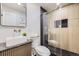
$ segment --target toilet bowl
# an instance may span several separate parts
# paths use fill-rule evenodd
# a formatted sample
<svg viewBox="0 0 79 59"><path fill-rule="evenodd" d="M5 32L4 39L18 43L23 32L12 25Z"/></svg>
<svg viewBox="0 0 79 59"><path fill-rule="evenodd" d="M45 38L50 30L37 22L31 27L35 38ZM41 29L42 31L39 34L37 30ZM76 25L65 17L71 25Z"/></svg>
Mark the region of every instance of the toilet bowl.
<svg viewBox="0 0 79 59"><path fill-rule="evenodd" d="M50 54L50 53L49 49L44 46L38 46L36 47L35 48L36 52L38 56L49 56Z"/></svg>
<svg viewBox="0 0 79 59"><path fill-rule="evenodd" d="M33 47L32 52L33 54L39 56L49 56L50 55L50 51L47 47L43 46L41 46L39 42L40 42L40 37L37 36L30 39L32 39L32 49Z"/></svg>

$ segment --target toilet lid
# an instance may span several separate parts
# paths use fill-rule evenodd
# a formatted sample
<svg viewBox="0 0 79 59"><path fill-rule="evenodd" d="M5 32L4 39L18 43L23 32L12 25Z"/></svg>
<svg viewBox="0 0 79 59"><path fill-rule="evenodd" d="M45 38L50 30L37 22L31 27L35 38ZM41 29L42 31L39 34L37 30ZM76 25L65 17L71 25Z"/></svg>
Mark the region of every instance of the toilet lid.
<svg viewBox="0 0 79 59"><path fill-rule="evenodd" d="M39 55L46 56L50 55L50 53L49 49L43 46L37 46L39 47L35 47L35 49Z"/></svg>

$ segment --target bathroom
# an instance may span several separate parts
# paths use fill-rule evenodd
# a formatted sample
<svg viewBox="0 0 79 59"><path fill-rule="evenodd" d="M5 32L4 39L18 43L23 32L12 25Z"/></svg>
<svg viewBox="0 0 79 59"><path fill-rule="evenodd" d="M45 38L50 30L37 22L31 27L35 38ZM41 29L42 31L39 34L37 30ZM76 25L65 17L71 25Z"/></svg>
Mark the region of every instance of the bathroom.
<svg viewBox="0 0 79 59"><path fill-rule="evenodd" d="M78 34L79 36L79 27L78 29L79 24L78 20L79 14L79 3L0 3L0 11L1 15L0 20L0 56L79 56L79 48L78 43L79 45L79 41L78 38L79 40Z"/></svg>
<svg viewBox="0 0 79 59"><path fill-rule="evenodd" d="M0 32L0 53L1 51L0 55L6 56L5 55L7 54L5 53L9 53L7 55L13 56L12 55L16 56L20 55L18 56L22 55L26 56L25 55L27 56L30 55L30 57L32 52L31 51L32 48L31 47L31 41L29 42L25 42L30 40L28 40L27 41L27 37L28 35L28 39L29 39L31 35L31 38L33 34L36 35L34 34L38 34L39 37L40 33L40 7L35 4L29 3L28 4L24 3L20 4L22 3L2 3L1 6L1 15L2 13L1 20L1 24L0 29L1 27ZM20 50L17 49L20 49L19 46L16 45L20 44L24 44L22 43L30 43L25 45L29 45L27 47L29 46L30 50L28 54L26 51L27 55L24 53L21 52L28 50L27 49L25 50L22 49ZM16 53L12 52L12 50L8 52L4 52L14 47L16 47L16 46L19 48L15 49L13 49L17 51L18 50L19 51ZM37 43L40 43L40 41L38 38L39 42ZM6 49L5 46L4 45L6 45ZM4 51L3 53L1 52ZM5 43L6 42L8 43Z"/></svg>

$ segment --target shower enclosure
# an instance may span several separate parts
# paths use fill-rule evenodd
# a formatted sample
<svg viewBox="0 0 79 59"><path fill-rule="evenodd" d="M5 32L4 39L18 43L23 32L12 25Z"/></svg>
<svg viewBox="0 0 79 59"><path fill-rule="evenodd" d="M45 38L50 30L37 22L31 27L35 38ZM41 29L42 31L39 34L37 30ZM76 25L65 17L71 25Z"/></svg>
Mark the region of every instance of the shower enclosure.
<svg viewBox="0 0 79 59"><path fill-rule="evenodd" d="M78 47L79 43L79 4L72 4L70 5L66 6L68 7L64 7L60 9L58 9L48 14L48 38L49 42L48 43L50 47L52 53L56 54L54 55L63 56L79 56L79 45Z"/></svg>

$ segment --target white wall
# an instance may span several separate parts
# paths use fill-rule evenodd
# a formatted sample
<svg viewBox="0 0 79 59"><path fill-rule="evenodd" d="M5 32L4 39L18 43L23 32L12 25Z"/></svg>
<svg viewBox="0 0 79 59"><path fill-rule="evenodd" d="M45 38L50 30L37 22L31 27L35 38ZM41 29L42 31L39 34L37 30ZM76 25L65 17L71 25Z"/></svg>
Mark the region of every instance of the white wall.
<svg viewBox="0 0 79 59"><path fill-rule="evenodd" d="M40 6L36 4L29 4L28 2L27 7L27 31L29 35L34 34L38 34L40 36ZM40 38L39 38L37 42L35 43L40 43Z"/></svg>
<svg viewBox="0 0 79 59"><path fill-rule="evenodd" d="M31 33L33 32L36 33L40 34L40 6L39 6L36 4L27 4L27 31Z"/></svg>
<svg viewBox="0 0 79 59"><path fill-rule="evenodd" d="M0 26L0 42L6 41L5 40L6 37L14 36L18 35L14 32L14 29L22 29L20 30L25 31L29 34L34 33L38 33L39 36L40 34L40 6L39 6L36 4L29 4L28 2L27 7L27 24L26 28L22 28L8 27L4 27Z"/></svg>

